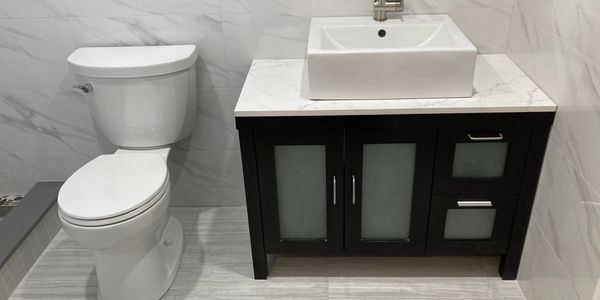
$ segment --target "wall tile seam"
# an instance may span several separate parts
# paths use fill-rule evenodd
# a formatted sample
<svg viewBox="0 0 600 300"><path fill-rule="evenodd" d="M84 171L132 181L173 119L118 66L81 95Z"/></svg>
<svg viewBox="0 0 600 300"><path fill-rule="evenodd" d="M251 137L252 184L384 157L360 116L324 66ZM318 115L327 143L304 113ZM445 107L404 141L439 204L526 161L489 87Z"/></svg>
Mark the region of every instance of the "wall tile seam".
<svg viewBox="0 0 600 300"><path fill-rule="evenodd" d="M308 20L309 20L313 17L316 17L317 14L307 13L309 14L296 14L288 12L266 11L254 11L250 12L239 12L241 13L233 12L223 12L219 15L224 16L230 16L228 15L235 16L245 15L252 16L279 16L297 18Z"/></svg>
<svg viewBox="0 0 600 300"><path fill-rule="evenodd" d="M356 11L356 14L334 15L338 11L312 13L304 15L296 14L288 12L260 11L254 11L252 12L222 12L200 13L170 14L152 14L112 16L105 16L101 15L95 16L79 16L75 15L59 16L31 17L0 17L0 21L22 20L60 20L83 19L125 19L129 18L134 19L160 17L190 17L213 16L220 16L233 15L237 16L241 15L258 16L280 16L298 18L309 20L314 17L329 17L326 15L321 15L321 13L328 14L332 14L331 17L362 16L369 16L371 15L369 11ZM458 7L453 9L471 8L491 9L495 9L498 7ZM429 14L448 14L445 12L432 12ZM426 14L423 12L411 13L405 15L420 14ZM512 6L497 6L500 7L507 8Z"/></svg>
<svg viewBox="0 0 600 300"><path fill-rule="evenodd" d="M223 14L216 12L212 13L202 13L168 14L159 14L137 15L111 16L70 16L55 18L56 19L64 19L68 20L77 19L140 19L145 18L168 17L206 17L204 16L211 17L219 17Z"/></svg>
<svg viewBox="0 0 600 300"><path fill-rule="evenodd" d="M158 13L154 14L151 13L147 14L142 14L120 15L115 16L101 15L94 16L70 15L71 14L56 16L46 16L30 17L32 16L24 17L0 17L0 21L19 20L57 20L80 19L84 19L91 18L89 19L100 18L118 19L123 18L134 18L155 17L194 16L219 16L223 14L219 9L219 12L201 13L183 13L175 14L171 13L167 14L162 14ZM239 13L242 14L247 14L245 13Z"/></svg>

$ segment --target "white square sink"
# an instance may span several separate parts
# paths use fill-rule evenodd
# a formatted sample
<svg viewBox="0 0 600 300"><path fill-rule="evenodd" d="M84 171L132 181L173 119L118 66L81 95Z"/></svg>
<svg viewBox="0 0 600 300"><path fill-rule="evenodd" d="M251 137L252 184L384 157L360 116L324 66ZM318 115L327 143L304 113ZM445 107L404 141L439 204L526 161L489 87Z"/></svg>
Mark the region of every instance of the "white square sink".
<svg viewBox="0 0 600 300"><path fill-rule="evenodd" d="M451 97L471 97L477 50L448 15L405 15L400 19L389 19L383 22L377 22L371 17L354 17L312 18L307 53L309 98L317 100L340 99L446 98Z"/></svg>

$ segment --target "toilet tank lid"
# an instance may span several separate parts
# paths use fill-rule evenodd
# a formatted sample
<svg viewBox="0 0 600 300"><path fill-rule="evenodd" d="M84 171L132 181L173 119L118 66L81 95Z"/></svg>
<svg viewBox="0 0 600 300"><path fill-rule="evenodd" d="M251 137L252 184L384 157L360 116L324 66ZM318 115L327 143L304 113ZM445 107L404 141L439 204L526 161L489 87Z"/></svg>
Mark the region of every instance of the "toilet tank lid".
<svg viewBox="0 0 600 300"><path fill-rule="evenodd" d="M195 45L168 45L166 46L139 46L117 47L86 47L75 50L67 59L70 68L73 73L84 76L106 78L126 78L154 76L172 73L192 67L197 59L197 50Z"/></svg>

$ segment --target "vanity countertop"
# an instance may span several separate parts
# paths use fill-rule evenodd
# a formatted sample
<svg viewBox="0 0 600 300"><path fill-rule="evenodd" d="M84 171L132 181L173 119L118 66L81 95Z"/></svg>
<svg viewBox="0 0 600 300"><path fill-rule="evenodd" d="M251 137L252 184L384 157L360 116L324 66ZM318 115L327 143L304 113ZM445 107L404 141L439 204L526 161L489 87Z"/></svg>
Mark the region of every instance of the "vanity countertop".
<svg viewBox="0 0 600 300"><path fill-rule="evenodd" d="M472 113L554 112L557 108L556 104L504 54L487 54L478 56L474 82L474 95L469 98L403 99L367 100L311 100L305 97L307 89L305 77L305 59L260 59L253 62L235 110L235 117L301 116L374 115L427 114Z"/></svg>

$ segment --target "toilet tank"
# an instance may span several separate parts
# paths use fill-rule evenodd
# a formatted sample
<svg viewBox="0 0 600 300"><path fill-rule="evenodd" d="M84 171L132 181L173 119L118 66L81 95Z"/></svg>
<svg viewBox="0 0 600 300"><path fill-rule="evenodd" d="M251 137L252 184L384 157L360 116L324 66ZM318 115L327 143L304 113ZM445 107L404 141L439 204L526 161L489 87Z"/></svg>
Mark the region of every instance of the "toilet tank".
<svg viewBox="0 0 600 300"><path fill-rule="evenodd" d="M110 142L118 146L128 148L148 148L164 146L175 142L191 134L194 124L196 112L196 81L195 62L197 58L196 45L174 45L168 46L105 47L94 47L80 48L71 54L67 60L71 71L75 74L78 84L82 86L97 125Z"/></svg>

